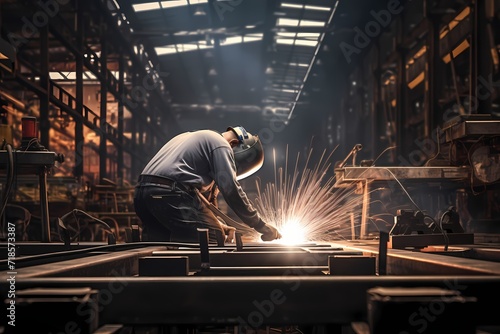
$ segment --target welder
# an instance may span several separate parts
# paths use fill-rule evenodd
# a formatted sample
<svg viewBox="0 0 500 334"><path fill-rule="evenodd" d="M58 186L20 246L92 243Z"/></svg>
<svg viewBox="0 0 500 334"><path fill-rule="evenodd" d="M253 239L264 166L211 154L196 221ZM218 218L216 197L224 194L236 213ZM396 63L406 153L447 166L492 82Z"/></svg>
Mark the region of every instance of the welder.
<svg viewBox="0 0 500 334"><path fill-rule="evenodd" d="M134 207L143 227L143 241L195 242L199 240L198 228L205 228L209 230L209 241L221 244L221 235L223 239L222 244L235 232L235 228L214 213L213 207L217 207L217 199L219 192L227 204L246 225L260 233L262 241L270 241L281 238L279 231L271 225L263 221L261 217L242 188L239 181L259 170L263 164L264 158L262 143L257 135L253 135L241 126L230 126L222 133L207 129L186 132L176 135L165 144L146 165L142 171L135 189L134 198Z"/></svg>

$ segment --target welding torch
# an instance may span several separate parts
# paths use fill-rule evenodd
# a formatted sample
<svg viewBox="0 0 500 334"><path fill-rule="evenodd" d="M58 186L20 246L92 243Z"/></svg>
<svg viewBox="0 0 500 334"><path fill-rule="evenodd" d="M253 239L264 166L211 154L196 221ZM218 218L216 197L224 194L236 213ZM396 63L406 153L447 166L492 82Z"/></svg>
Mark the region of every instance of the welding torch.
<svg viewBox="0 0 500 334"><path fill-rule="evenodd" d="M355 166L355 162L357 153L358 152L362 149L362 145L360 144L356 144L345 158L340 164L338 164L337 168L343 168L348 160L352 155L353 159L352 165Z"/></svg>

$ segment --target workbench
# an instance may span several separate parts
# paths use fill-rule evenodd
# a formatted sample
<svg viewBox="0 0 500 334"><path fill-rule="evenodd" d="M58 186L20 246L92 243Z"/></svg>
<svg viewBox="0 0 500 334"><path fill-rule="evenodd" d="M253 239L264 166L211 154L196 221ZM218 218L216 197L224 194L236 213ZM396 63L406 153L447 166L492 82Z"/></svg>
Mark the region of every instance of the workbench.
<svg viewBox="0 0 500 334"><path fill-rule="evenodd" d="M30 151L12 150L13 165L14 167L13 175L15 180L16 175L27 174L33 174L38 175L39 181L40 202L41 222L42 226L41 239L42 242L51 242L50 230L50 219L48 206L47 183L47 176L51 167L56 166L64 161L62 155L47 150L35 151ZM6 150L0 150L0 170L5 170L8 168L9 160L9 152Z"/></svg>

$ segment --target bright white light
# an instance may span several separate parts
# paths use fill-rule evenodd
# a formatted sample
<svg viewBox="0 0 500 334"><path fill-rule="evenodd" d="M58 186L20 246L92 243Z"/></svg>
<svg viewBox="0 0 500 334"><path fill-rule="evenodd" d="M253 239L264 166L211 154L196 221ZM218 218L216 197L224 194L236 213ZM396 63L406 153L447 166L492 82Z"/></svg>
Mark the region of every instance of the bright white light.
<svg viewBox="0 0 500 334"><path fill-rule="evenodd" d="M289 38L298 38L303 39L316 40L320 37L320 33L313 33L297 32L299 33L293 32L278 32L277 35L278 37Z"/></svg>
<svg viewBox="0 0 500 334"><path fill-rule="evenodd" d="M133 4L132 6L135 12L138 12L152 10L160 9L160 4L157 2L148 2L150 3L137 4Z"/></svg>
<svg viewBox="0 0 500 334"><path fill-rule="evenodd" d="M232 37L227 37L225 41L220 44L226 45L235 44L243 43L242 42L242 36L230 36Z"/></svg>
<svg viewBox="0 0 500 334"><path fill-rule="evenodd" d="M283 18L279 18L277 22L277 26L293 26L298 27L296 26L305 27L323 27L326 23L321 21L305 20L291 19Z"/></svg>
<svg viewBox="0 0 500 334"><path fill-rule="evenodd" d="M168 1L164 1L158 2L158 1L132 5L135 12L139 12L143 11L154 10L178 7L185 6L189 5L187 0L170 0ZM207 3L209 0L190 0L189 4L193 5Z"/></svg>
<svg viewBox="0 0 500 334"><path fill-rule="evenodd" d="M282 39L277 39L276 42L277 44L294 45L305 46L309 47L313 47L317 46L318 42L319 41L314 41L295 39L290 39L280 38Z"/></svg>
<svg viewBox="0 0 500 334"><path fill-rule="evenodd" d="M285 93L290 93L297 94L298 92L297 90L287 89L281 88L279 88L275 90Z"/></svg>
<svg viewBox="0 0 500 334"><path fill-rule="evenodd" d="M317 6L307 5L303 6L305 5L287 3L283 3L282 2L281 7L289 8L302 9L304 8L308 10L325 11L329 11L330 9L329 7Z"/></svg>
<svg viewBox="0 0 500 334"><path fill-rule="evenodd" d="M161 7L164 8L171 8L176 7L185 6L188 4L187 0L173 0L169 1L162 1L161 3Z"/></svg>
<svg viewBox="0 0 500 334"><path fill-rule="evenodd" d="M155 50L158 56L159 55L172 54L177 52L175 45L171 45L173 46L157 47L155 47Z"/></svg>
<svg viewBox="0 0 500 334"><path fill-rule="evenodd" d="M156 50L157 55L161 55L172 54L178 52L183 52L192 51L200 49L208 49L213 47L208 45L207 45L205 41L198 41L198 42L183 44L170 45L161 47L155 47L155 52Z"/></svg>
<svg viewBox="0 0 500 334"><path fill-rule="evenodd" d="M282 3L281 6L282 7L292 8L301 9L303 8L303 5L296 4L286 3Z"/></svg>
<svg viewBox="0 0 500 334"><path fill-rule="evenodd" d="M305 227L301 223L298 219L292 219L283 224L282 227L279 229L282 236L282 238L278 240L279 243L286 244L297 244L304 243L306 240L307 231Z"/></svg>

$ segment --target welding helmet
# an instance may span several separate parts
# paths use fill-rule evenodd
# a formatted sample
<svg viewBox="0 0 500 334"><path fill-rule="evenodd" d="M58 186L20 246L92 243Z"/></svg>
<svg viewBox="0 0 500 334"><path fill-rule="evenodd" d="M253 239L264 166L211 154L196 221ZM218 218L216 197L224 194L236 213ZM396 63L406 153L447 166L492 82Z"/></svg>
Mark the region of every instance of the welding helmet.
<svg viewBox="0 0 500 334"><path fill-rule="evenodd" d="M236 136L239 142L237 146L233 147L234 154L237 173L237 179L240 180L256 172L262 167L264 160L264 154L262 144L257 135L253 135L240 126L235 126L233 127L228 127L226 131L231 131L236 134Z"/></svg>

